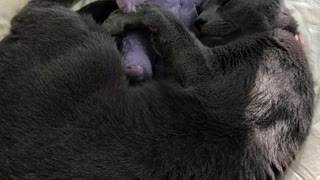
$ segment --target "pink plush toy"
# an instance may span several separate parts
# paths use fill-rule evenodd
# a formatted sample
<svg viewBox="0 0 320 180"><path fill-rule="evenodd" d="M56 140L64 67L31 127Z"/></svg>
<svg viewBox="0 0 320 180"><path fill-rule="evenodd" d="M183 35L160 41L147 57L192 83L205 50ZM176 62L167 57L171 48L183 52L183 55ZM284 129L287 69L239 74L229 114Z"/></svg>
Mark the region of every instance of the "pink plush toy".
<svg viewBox="0 0 320 180"><path fill-rule="evenodd" d="M151 47L148 36L145 32L135 31L131 32L124 38L122 52L122 62L127 76L130 80L139 81L145 80L152 79L153 75L153 67L152 65L155 60L155 54ZM184 25L190 29L193 27L193 24L197 17L196 5L203 0L116 0L119 7L123 12L127 13L132 12L136 12L137 7L145 2L156 4L163 7L174 14Z"/></svg>

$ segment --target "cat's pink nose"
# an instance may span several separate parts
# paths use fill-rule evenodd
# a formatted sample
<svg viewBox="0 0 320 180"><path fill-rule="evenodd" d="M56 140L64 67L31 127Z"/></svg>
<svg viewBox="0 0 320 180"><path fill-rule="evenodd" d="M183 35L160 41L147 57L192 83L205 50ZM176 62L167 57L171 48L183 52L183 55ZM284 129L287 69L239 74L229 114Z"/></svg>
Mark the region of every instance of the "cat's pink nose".
<svg viewBox="0 0 320 180"><path fill-rule="evenodd" d="M125 72L128 78L132 80L136 80L139 81L144 79L144 70L142 66L136 65L127 65L125 68Z"/></svg>

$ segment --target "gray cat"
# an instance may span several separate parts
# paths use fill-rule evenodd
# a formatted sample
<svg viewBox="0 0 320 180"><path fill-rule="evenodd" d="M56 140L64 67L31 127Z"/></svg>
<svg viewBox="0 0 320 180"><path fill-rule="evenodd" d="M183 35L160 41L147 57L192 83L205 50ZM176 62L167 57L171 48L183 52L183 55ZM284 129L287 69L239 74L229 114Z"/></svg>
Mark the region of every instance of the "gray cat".
<svg viewBox="0 0 320 180"><path fill-rule="evenodd" d="M294 37L296 30L295 21L286 13L279 0L232 0L228 1L206 0L199 9L201 13L196 23L199 30L199 40L191 33L171 14L157 6L145 5L135 14L123 14L118 11L113 12L103 25L98 25L91 16L86 15L89 11L81 15L60 6L71 1L50 2L42 0L34 0L12 21L12 33L0 44L0 179L110 179L129 180L134 179L157 180L177 179L186 180L249 180L278 179L289 165L308 133L311 122L313 106L313 85L307 62L301 47ZM134 86L128 85L121 64L119 52L115 39L121 39L121 35L127 30L142 26L151 31L154 48L162 56L168 77Z"/></svg>

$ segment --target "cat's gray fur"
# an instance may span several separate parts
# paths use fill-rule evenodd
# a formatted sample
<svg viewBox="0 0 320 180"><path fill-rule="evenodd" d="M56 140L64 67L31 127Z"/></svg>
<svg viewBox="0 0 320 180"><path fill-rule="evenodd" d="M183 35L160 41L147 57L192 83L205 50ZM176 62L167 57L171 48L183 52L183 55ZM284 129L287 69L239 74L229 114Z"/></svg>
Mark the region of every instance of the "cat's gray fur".
<svg viewBox="0 0 320 180"><path fill-rule="evenodd" d="M32 2L12 21L12 33L0 43L0 179L110 179L129 180L134 179L157 180L175 179L210 180L252 180L275 179L284 173L307 136L311 122L313 105L313 85L307 62L301 47L295 39L292 33L297 30L294 24L278 23L279 17L283 17L279 0L232 0L228 3L217 0L206 0L203 5L198 23L201 40L210 47L205 46L169 13L155 6L145 5L135 14L126 15L116 12L109 17L103 26L97 25L92 18L72 12L56 3L49 3L41 0ZM168 70L168 78L161 80L148 82L136 87L128 86L123 73L118 49L111 35L118 35L128 28L134 28L144 26L152 31L154 46L165 61L165 66ZM235 22L242 24L241 29L229 31L228 27L238 27ZM289 15L283 22L294 22ZM238 32L230 37L226 32ZM234 13L232 21L226 19ZM220 16L219 25L214 18Z"/></svg>

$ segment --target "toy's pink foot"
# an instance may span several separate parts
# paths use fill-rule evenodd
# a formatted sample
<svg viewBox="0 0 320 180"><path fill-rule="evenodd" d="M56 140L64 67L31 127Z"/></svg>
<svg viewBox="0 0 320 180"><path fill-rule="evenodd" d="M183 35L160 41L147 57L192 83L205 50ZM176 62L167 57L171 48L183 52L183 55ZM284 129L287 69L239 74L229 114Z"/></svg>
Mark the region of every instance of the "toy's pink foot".
<svg viewBox="0 0 320 180"><path fill-rule="evenodd" d="M136 66L128 65L125 67L125 71L127 76L130 80L140 81L144 79L144 71L143 67L142 67L138 65Z"/></svg>

